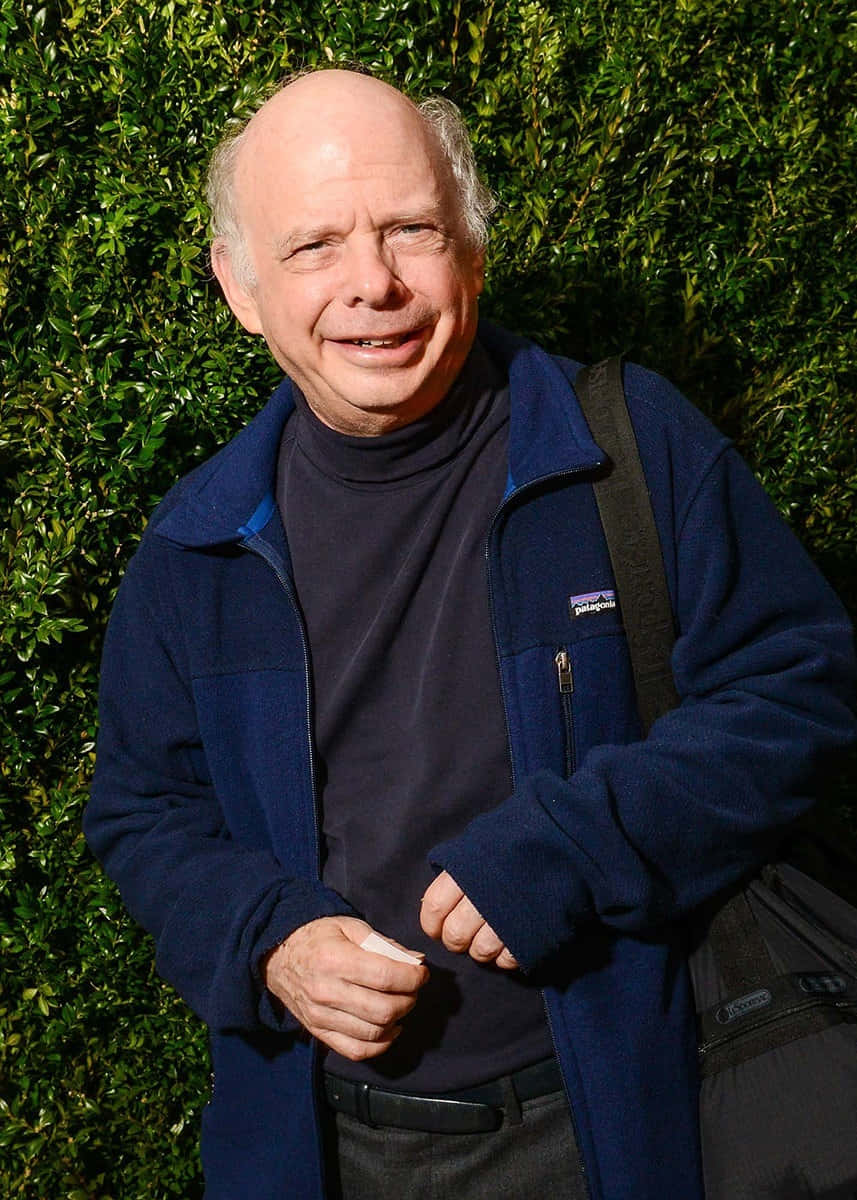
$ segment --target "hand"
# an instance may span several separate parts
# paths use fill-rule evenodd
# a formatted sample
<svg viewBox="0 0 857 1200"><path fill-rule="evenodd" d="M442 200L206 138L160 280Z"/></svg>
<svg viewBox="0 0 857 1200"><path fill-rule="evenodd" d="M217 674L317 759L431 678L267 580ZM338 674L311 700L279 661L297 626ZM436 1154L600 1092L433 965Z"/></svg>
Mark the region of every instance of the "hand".
<svg viewBox="0 0 857 1200"><path fill-rule="evenodd" d="M502 969L513 969L519 966L510 952L448 873L444 871L431 884L423 897L420 919L423 930L431 937L442 942L447 949L456 953L467 953L479 963L493 963Z"/></svg>
<svg viewBox="0 0 857 1200"><path fill-rule="evenodd" d="M372 928L364 922L354 917L323 917L301 926L262 960L262 976L266 986L318 1040L353 1062L375 1057L386 1051L401 1031L400 1022L415 1005L418 992L428 979L427 967L394 961L374 952L363 950L360 945Z"/></svg>

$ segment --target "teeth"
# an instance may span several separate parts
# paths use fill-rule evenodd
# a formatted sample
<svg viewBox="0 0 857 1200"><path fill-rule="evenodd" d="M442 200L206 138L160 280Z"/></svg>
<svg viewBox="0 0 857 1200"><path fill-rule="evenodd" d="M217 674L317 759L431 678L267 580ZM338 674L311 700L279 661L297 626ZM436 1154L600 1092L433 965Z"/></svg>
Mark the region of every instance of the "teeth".
<svg viewBox="0 0 857 1200"><path fill-rule="evenodd" d="M401 337L397 338L372 340L368 339L353 339L352 343L359 346L382 347L392 347L401 343Z"/></svg>

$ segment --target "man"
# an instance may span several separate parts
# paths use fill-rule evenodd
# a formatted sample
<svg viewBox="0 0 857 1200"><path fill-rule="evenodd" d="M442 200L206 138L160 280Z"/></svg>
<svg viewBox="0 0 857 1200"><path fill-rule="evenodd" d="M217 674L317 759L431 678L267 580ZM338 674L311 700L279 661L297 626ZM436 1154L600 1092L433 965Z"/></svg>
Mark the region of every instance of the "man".
<svg viewBox="0 0 857 1200"><path fill-rule="evenodd" d="M606 1200L701 1196L692 1000L684 966L682 917L760 862L777 831L808 806L808 779L821 754L848 741L851 645L843 613L733 451L662 379L630 367L624 380L652 493L679 632L673 666L682 703L640 740L626 641L590 483L602 460L572 390L577 366L478 321L487 199L452 109L436 102L422 109L370 76L331 69L296 79L267 102L212 162L213 266L232 311L250 333L261 334L287 377L264 409L227 448L176 486L153 518L121 588L105 648L98 766L86 835L157 946L157 966L210 1026L214 1095L202 1121L207 1197L560 1196ZM574 604L594 592L606 605Z"/></svg>

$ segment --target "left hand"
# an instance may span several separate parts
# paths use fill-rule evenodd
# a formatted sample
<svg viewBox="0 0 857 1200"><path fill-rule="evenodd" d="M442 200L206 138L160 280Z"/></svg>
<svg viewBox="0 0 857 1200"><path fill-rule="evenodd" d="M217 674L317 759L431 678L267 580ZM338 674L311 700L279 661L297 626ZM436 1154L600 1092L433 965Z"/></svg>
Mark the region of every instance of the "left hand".
<svg viewBox="0 0 857 1200"><path fill-rule="evenodd" d="M519 965L511 953L449 874L444 871L431 884L423 897L420 918L421 925L426 934L436 940L440 940L447 949L455 953L467 953L478 962L494 964L503 969L514 969Z"/></svg>

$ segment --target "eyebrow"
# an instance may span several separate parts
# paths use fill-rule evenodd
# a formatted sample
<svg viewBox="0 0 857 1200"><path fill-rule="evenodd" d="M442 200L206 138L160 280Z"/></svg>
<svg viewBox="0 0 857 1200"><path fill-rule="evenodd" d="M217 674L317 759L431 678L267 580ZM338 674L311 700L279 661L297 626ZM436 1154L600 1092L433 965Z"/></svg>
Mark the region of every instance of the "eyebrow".
<svg viewBox="0 0 857 1200"><path fill-rule="evenodd" d="M286 255L300 246L323 240L335 232L332 226L319 226L295 230L289 233L281 235L272 240L272 249L278 255Z"/></svg>
<svg viewBox="0 0 857 1200"><path fill-rule="evenodd" d="M328 237L338 235L338 229L332 225L320 225L300 228L272 239L272 248L275 254L284 256L301 246L324 240ZM439 204L430 204L423 207L403 210L395 216L381 224L381 229L402 225L431 221L444 231L449 228L449 222L445 219L444 208Z"/></svg>

